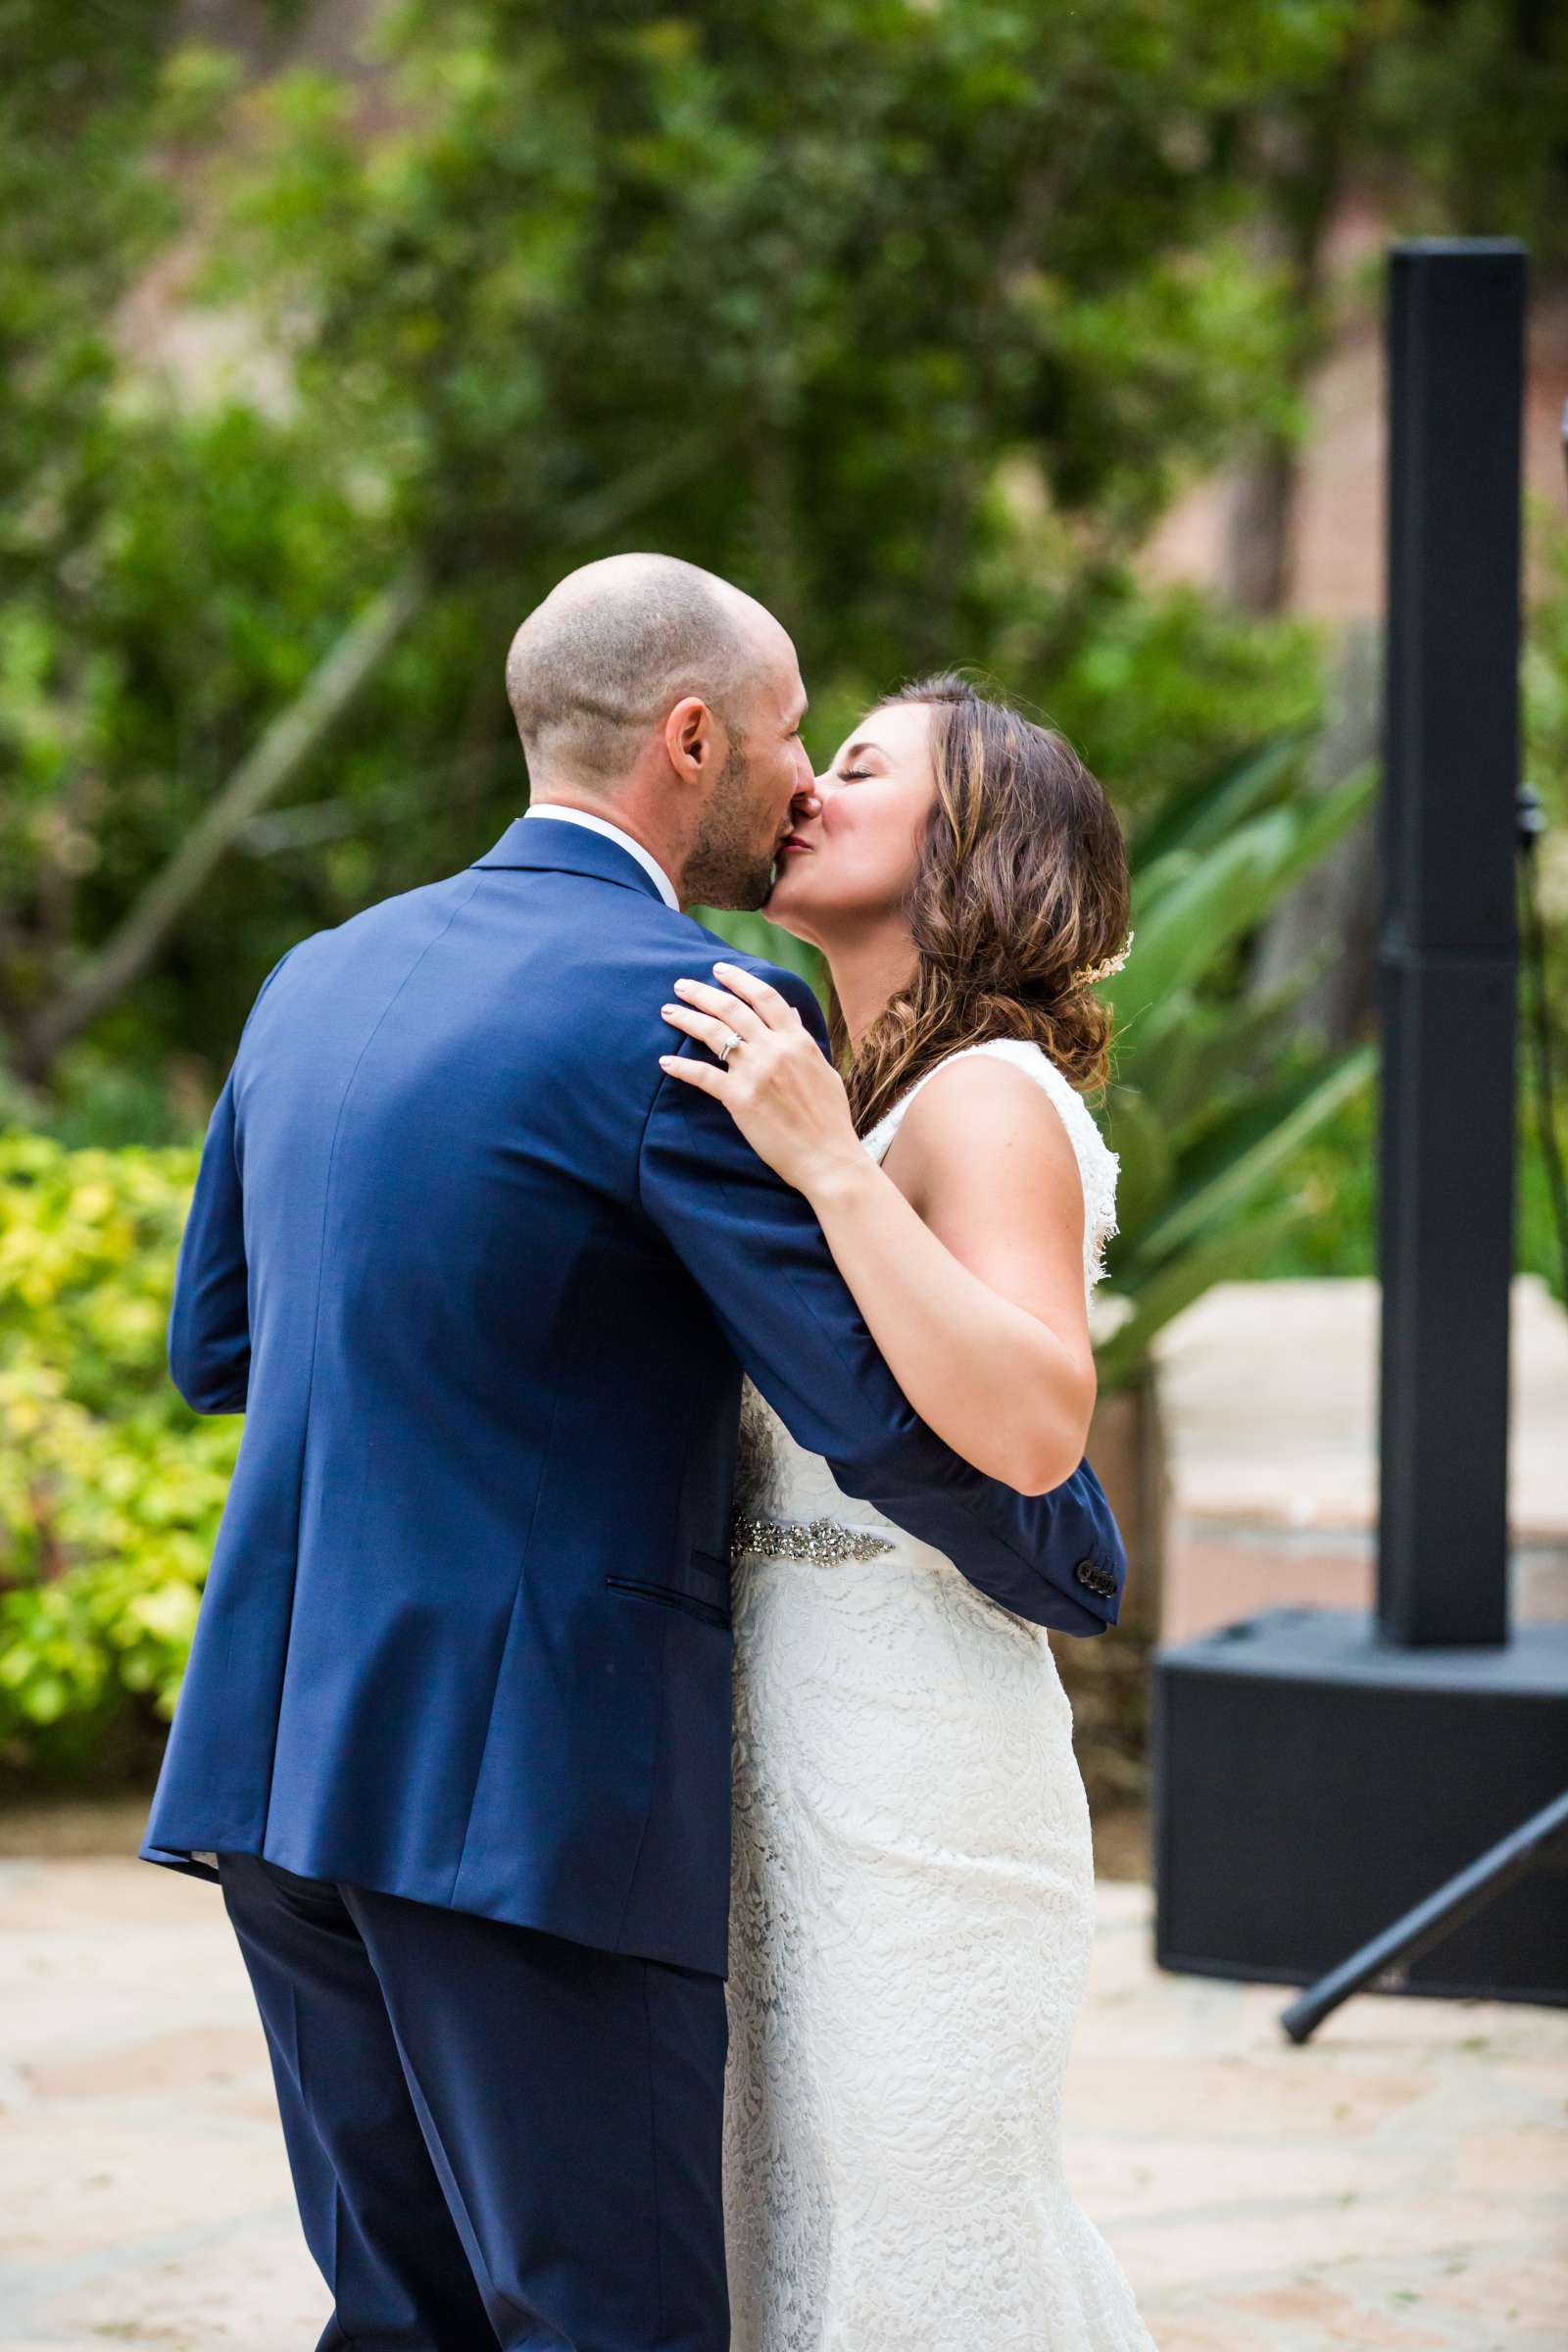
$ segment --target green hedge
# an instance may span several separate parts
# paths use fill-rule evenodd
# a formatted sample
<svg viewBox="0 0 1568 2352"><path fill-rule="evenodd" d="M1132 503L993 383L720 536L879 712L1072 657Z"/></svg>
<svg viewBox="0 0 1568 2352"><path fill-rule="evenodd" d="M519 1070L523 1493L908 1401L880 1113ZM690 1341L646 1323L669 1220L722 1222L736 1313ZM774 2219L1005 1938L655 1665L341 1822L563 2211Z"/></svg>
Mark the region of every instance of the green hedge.
<svg viewBox="0 0 1568 2352"><path fill-rule="evenodd" d="M238 1418L200 1420L186 1409L167 1377L165 1336L175 1252L196 1165L192 1149L70 1150L36 1134L0 1135L0 1763L12 1770L75 1771L95 1765L171 1716L242 1425Z"/></svg>

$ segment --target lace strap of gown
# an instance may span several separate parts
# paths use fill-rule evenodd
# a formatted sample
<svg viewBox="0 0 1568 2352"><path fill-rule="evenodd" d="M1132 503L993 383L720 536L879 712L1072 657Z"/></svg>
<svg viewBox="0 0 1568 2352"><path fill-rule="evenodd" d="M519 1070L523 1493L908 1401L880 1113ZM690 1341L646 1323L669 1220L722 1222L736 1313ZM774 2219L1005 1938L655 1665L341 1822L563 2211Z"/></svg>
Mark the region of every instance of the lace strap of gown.
<svg viewBox="0 0 1568 2352"><path fill-rule="evenodd" d="M1084 1259L1086 1296L1103 1276L1105 1244L1116 1231L1116 1193L1119 1157L1106 1144L1085 1101L1043 1048L1029 1040L990 1039L956 1051L924 1072L861 1139L876 1159L883 1159L907 1109L923 1086L950 1062L970 1054L988 1054L1013 1063L1048 1093L1060 1113L1077 1159L1085 1205Z"/></svg>

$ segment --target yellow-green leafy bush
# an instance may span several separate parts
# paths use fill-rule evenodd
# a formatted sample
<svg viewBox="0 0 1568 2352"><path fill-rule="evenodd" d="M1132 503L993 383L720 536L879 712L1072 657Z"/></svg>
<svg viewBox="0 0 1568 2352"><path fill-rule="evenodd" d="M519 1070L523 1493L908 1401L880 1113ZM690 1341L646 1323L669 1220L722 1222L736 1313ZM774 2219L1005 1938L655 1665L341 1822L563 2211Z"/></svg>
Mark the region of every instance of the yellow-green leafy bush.
<svg viewBox="0 0 1568 2352"><path fill-rule="evenodd" d="M0 1134L0 1761L11 1768L81 1768L129 1728L171 1714L191 1637L201 1586L242 1427L238 1418L200 1420L186 1409L167 1377L165 1336L176 1248L194 1175L195 1153L187 1149L69 1150L39 1135Z"/></svg>

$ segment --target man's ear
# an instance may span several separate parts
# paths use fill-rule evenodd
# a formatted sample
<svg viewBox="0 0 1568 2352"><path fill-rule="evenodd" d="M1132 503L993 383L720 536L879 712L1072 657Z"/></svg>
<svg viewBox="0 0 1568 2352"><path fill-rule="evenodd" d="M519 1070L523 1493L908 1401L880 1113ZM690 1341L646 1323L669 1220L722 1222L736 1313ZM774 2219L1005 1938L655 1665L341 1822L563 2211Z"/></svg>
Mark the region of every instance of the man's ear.
<svg viewBox="0 0 1568 2352"><path fill-rule="evenodd" d="M721 722L703 699L692 695L683 699L672 708L664 723L663 737L666 754L674 772L684 780L695 782L709 778L721 763L726 747Z"/></svg>

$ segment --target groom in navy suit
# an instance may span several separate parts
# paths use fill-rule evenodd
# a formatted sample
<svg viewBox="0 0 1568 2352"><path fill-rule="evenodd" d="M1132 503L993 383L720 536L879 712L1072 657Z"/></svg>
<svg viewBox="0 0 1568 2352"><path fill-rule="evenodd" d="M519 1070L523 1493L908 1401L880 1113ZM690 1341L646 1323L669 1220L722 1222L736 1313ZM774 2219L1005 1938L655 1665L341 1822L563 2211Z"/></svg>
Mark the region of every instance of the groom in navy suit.
<svg viewBox="0 0 1568 2352"><path fill-rule="evenodd" d="M1025 1618L1088 1634L1114 1620L1124 1557L1089 1465L1048 1496L1022 1497L957 1460L913 1414L882 1362L804 1200L754 1154L720 1104L660 1072L671 981L711 961L715 944L680 904L760 905L777 845L811 790L795 650L772 617L729 586L671 559L627 556L572 574L518 630L507 676L533 781L533 806L475 865L299 943L264 982L210 1126L179 1262L169 1343L173 1379L196 1411L247 1416L143 1855L221 1882L269 2039L304 2230L335 2300L321 2347L719 2352L728 2341L719 2172L729 1840L729 1529L741 1369L844 1487L956 1559L978 1587ZM755 963L790 998L825 1045L815 999L792 974Z"/></svg>

